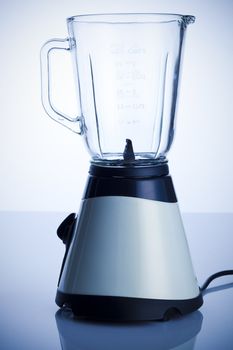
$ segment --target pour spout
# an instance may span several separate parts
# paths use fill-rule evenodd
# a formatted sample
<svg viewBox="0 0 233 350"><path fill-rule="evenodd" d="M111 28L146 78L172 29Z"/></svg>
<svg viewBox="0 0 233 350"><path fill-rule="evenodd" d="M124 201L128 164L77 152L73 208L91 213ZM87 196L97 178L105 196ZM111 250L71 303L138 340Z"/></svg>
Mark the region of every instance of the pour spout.
<svg viewBox="0 0 233 350"><path fill-rule="evenodd" d="M123 157L125 162L131 162L135 161L135 154L134 154L132 141L130 139L126 139L126 143L125 148L123 153Z"/></svg>

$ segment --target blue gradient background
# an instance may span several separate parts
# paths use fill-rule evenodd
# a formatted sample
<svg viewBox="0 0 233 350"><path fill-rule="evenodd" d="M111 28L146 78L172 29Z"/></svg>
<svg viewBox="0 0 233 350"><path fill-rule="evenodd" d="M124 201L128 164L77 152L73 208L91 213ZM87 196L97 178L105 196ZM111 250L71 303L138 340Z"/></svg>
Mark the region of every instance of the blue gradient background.
<svg viewBox="0 0 233 350"><path fill-rule="evenodd" d="M84 13L117 12L131 11L138 12L172 12L196 15L197 22L188 29L181 84L176 138L169 156L170 165L182 211L197 212L233 212L233 187L231 183L233 176L232 156L233 142L232 132L233 88L233 1L226 0L164 1L147 0L93 1L72 0L68 1L42 0L38 2L9 0L0 3L1 52L0 79L1 122L0 133L0 158L1 170L0 195L0 239L0 346L1 350L16 349L61 349L55 317L57 309L54 300L57 281L64 250L54 233L65 215L50 211L70 212L77 211L86 178L89 157L84 148L81 138L59 126L48 118L41 106L40 89L39 50L43 43L53 37L67 37L65 18L72 15ZM232 238L233 219L231 214L191 214L184 217L186 229L197 277L201 284L207 276L218 270L233 267ZM195 339L195 349L228 350L233 349L233 298L232 287L206 294L204 306L200 309L203 317L201 330ZM142 345L138 339L142 336L137 325L117 328L113 325L73 324L71 328L81 337L76 337L73 344L75 349L103 349L106 344L112 349L116 349L119 343L130 349ZM57 102L69 113L75 111L74 97L70 84L72 77L69 71L60 72L59 62L56 68L64 86L64 91L57 91L58 96L66 91L65 98ZM143 325L146 334L150 339L147 350L152 349L156 342L155 333L163 331L157 323ZM184 323L174 322L174 329L189 333L194 316L189 316ZM98 334L114 335L111 346L109 336L101 342L93 343ZM44 213L3 212L8 211L48 211ZM229 278L223 279L215 284L229 283ZM192 349L192 345L184 345L182 349ZM66 328L66 318L63 325L58 327ZM197 329L201 315L197 319ZM90 343L85 343L90 336Z"/></svg>

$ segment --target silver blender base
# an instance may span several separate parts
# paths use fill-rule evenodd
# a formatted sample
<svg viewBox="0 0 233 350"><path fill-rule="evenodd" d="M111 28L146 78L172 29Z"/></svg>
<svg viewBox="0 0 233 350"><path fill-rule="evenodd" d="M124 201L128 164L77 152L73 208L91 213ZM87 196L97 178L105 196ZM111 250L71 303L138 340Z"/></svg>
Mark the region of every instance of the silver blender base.
<svg viewBox="0 0 233 350"><path fill-rule="evenodd" d="M108 320L147 320L164 319L175 313L186 314L199 308L202 304L202 298L193 269L185 234L177 202L174 196L168 193L163 197L156 187L158 182L159 189L166 188L168 176L163 176L158 179L151 180L145 185L151 189L152 182L154 187L154 196L159 196L159 200L149 198L139 198L135 196L113 195L101 195L86 197L83 201L79 215L71 234L58 286L56 302L59 306L68 305L78 317ZM109 187L106 192L116 191L118 181L122 187L122 179L114 179L115 186L112 191ZM98 194L98 190L92 182L92 190L87 186L89 193L93 194L93 185L95 188L94 194ZM171 191L171 180L169 176L169 191ZM127 181L127 192L130 186ZM142 180L135 180L141 184ZM151 198L151 190L148 194ZM147 195L145 190L143 196ZM101 185L105 191L105 186Z"/></svg>

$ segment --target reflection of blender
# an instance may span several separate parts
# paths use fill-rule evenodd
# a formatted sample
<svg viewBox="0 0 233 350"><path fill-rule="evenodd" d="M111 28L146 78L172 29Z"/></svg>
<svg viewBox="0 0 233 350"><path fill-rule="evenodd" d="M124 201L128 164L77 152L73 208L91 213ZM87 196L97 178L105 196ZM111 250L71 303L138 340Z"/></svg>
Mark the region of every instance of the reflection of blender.
<svg viewBox="0 0 233 350"><path fill-rule="evenodd" d="M74 131L83 135L92 158L86 187L78 216L71 215L59 226L58 235L66 244L66 250L59 281L56 301L59 306L69 305L75 314L81 317L122 320L145 320L165 318L176 312L183 314L196 310L202 305L202 298L193 269L188 247L173 185L169 172L166 156L173 139L178 82L183 40L187 25L194 22L194 17L169 14L111 14L107 15L92 15L72 17L68 19L69 38L65 40L53 40L46 43L42 50L43 101L45 109L52 118ZM78 92L82 113L81 117L71 118L59 112L52 106L50 98L50 52L55 49L70 50L72 55Z"/></svg>
<svg viewBox="0 0 233 350"><path fill-rule="evenodd" d="M118 324L108 323L104 323L84 322L73 318L71 311L64 309L60 309L56 314L56 321L62 349L65 350L106 350L110 350L126 350L130 349L139 350L145 349L148 350L166 350L170 349L183 350L193 350L195 347L196 339L201 329L203 317L199 310L182 318L175 319L169 322L137 323L122 323Z"/></svg>

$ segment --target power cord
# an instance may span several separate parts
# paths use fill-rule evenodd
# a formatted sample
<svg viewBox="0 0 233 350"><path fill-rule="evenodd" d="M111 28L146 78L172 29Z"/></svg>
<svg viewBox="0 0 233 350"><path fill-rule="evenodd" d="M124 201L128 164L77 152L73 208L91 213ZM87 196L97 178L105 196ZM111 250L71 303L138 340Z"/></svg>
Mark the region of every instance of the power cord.
<svg viewBox="0 0 233 350"><path fill-rule="evenodd" d="M228 275L233 275L233 270L223 270L225 271L221 271L214 274L210 276L209 276L200 289L202 291L204 291L213 280L220 277Z"/></svg>

